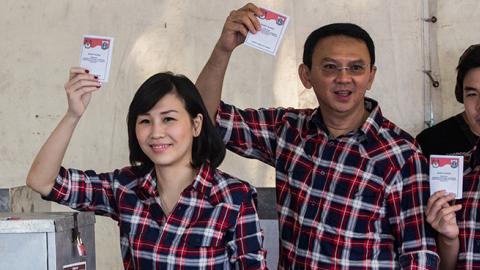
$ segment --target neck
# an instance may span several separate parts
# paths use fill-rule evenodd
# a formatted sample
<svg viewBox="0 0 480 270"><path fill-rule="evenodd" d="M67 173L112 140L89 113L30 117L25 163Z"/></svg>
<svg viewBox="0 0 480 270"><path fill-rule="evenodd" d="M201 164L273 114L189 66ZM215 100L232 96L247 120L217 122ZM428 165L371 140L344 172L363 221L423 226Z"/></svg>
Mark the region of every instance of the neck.
<svg viewBox="0 0 480 270"><path fill-rule="evenodd" d="M190 164L188 164L181 167L173 167L169 166L165 167L155 166L155 170L157 179L157 187L161 202L162 202L162 208L166 214L169 214L173 209L177 203L183 190L189 186L192 183L197 172L196 170L192 168Z"/></svg>
<svg viewBox="0 0 480 270"><path fill-rule="evenodd" d="M358 113L350 113L345 115L334 113L326 113L322 112L322 117L325 124L331 136L336 138L349 132L356 129L360 128L364 123L369 116L369 112L362 106Z"/></svg>

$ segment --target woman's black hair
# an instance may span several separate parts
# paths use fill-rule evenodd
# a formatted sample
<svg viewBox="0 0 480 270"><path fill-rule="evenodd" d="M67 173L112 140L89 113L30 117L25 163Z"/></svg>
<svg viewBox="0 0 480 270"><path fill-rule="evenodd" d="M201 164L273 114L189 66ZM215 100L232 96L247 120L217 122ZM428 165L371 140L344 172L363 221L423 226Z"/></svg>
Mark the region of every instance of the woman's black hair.
<svg viewBox="0 0 480 270"><path fill-rule="evenodd" d="M130 163L134 169L141 173L146 173L154 167L153 163L145 154L140 147L139 143L136 136L136 122L139 115L144 114L154 107L159 100L169 93L173 93L179 97L183 102L186 110L189 114L192 120L199 114L203 115L202 126L199 136L193 138L192 151L192 167L197 169L208 160L212 168L218 167L222 162L225 156L225 146L222 140L216 131L201 97L196 87L187 77L169 72L164 72L153 75L143 83L137 91L129 107L127 119L129 146L130 153L129 156Z"/></svg>

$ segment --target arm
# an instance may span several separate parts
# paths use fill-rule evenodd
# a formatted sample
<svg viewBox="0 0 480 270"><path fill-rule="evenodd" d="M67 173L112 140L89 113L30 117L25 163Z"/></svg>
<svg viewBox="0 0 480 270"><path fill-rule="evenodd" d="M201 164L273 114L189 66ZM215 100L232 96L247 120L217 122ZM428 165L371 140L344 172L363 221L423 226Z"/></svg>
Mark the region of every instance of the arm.
<svg viewBox="0 0 480 270"><path fill-rule="evenodd" d="M233 240L228 244L233 252L230 257L230 261L235 264L235 269L267 269L266 264L266 252L263 248L263 233L260 228L259 220L253 198L257 195L251 190L245 200L241 205L237 219L237 223L234 234L235 236Z"/></svg>
<svg viewBox="0 0 480 270"><path fill-rule="evenodd" d="M455 195L446 193L445 191L437 191L429 198L426 210L426 217L427 221L438 233L436 240L438 253L441 259L440 268L441 270L455 269L459 248L459 228L456 221L456 216L455 212L461 209L461 205L456 205L450 206L449 202L455 200Z"/></svg>
<svg viewBox="0 0 480 270"><path fill-rule="evenodd" d="M401 269L438 269L439 258L436 252L436 248L433 229L426 222L424 213L429 193L428 175L426 173L428 168L426 160L418 151L409 156L395 174L392 189L388 195L387 202L389 206L389 213L388 217L392 230L393 235L396 239L399 261Z"/></svg>
<svg viewBox="0 0 480 270"><path fill-rule="evenodd" d="M217 108L220 102L223 82L230 57L235 48L244 42L248 31L255 33L260 29L260 25L258 19L254 16L262 14L260 9L253 4L249 3L240 9L231 12L227 18L220 37L215 46L209 59L197 78L196 85L200 93L211 118L214 123Z"/></svg>
<svg viewBox="0 0 480 270"><path fill-rule="evenodd" d="M90 101L92 93L100 88L101 84L97 79L86 70L82 68L71 68L69 80L65 85L65 89L68 100L68 110L62 119L42 147L35 158L29 171L26 182L29 187L45 196L49 194L53 187L70 140L77 124L87 107Z"/></svg>

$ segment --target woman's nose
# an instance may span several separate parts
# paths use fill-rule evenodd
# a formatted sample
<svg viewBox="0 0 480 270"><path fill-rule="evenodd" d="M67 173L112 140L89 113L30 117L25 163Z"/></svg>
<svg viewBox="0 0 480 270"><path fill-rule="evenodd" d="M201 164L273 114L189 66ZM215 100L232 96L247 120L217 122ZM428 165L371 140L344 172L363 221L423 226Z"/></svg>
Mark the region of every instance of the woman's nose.
<svg viewBox="0 0 480 270"><path fill-rule="evenodd" d="M154 138L161 138L165 136L165 130L164 126L159 123L155 123L155 121L152 126L151 135Z"/></svg>

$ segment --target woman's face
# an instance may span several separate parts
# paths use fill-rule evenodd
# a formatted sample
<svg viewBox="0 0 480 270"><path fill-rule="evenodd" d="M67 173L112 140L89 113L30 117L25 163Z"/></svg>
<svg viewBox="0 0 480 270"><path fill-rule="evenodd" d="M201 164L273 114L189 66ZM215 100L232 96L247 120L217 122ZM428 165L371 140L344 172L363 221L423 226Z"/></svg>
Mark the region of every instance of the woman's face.
<svg viewBox="0 0 480 270"><path fill-rule="evenodd" d="M154 163L156 168L166 167L170 166L177 167L191 166L192 156L192 148L193 138L199 136L202 126L203 115L199 114L192 119L186 110L182 100L173 92L162 97L147 113L137 116L136 126L135 130L137 139L142 150L150 159Z"/></svg>
<svg viewBox="0 0 480 270"><path fill-rule="evenodd" d="M469 70L464 78L463 85L463 96L465 111L466 119L469 126L473 133L475 133L478 137L480 134L480 67Z"/></svg>

